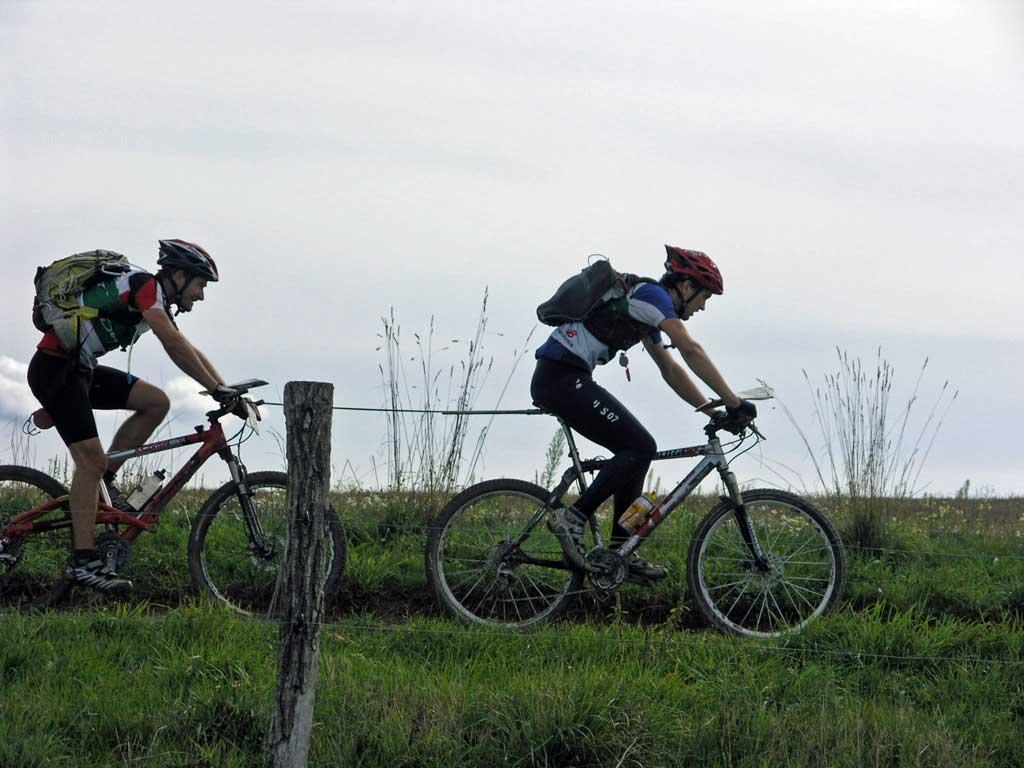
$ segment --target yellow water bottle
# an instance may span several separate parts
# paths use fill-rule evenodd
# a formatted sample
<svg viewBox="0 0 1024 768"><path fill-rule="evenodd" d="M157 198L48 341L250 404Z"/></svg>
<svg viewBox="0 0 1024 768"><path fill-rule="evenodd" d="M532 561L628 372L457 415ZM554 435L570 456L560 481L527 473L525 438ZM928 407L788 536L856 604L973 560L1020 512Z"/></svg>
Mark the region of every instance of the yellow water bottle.
<svg viewBox="0 0 1024 768"><path fill-rule="evenodd" d="M623 514L619 521L619 525L631 534L632 534L644 524L655 505L656 499L656 494L652 492L647 492L638 497Z"/></svg>

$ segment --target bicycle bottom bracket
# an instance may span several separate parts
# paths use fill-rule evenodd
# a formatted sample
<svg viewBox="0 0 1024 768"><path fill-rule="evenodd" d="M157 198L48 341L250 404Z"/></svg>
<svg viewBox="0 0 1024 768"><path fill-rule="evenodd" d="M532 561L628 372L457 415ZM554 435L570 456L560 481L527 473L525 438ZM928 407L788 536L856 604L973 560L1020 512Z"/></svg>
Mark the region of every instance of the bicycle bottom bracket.
<svg viewBox="0 0 1024 768"><path fill-rule="evenodd" d="M624 558L615 552L605 548L597 547L588 552L585 559L590 568L588 575L591 584L594 588L604 591L613 591L624 583L628 570Z"/></svg>

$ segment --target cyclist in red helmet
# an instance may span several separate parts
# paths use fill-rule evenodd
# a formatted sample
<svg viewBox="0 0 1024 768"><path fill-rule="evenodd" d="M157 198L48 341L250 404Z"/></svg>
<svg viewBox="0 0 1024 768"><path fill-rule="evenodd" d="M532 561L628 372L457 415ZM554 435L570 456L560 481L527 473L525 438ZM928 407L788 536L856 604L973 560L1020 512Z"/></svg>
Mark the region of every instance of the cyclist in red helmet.
<svg viewBox="0 0 1024 768"><path fill-rule="evenodd" d="M617 351L623 351L640 342L657 365L665 382L682 400L696 408L705 408L711 404L662 342L663 332L677 349L687 367L724 401L733 424L739 425L757 416L754 404L737 398L700 344L691 337L684 323L705 308L710 297L725 292L721 272L705 253L666 245L665 273L658 281L642 279L628 290L624 302L609 302L581 321L560 325L536 352L537 366L530 386L534 403L557 415L584 436L614 453L574 505L553 511L548 526L560 541L566 559L578 568L585 568L584 532L586 519L607 499L614 495L614 519L611 538L613 546L627 540L629 533L619 523L620 516L641 493L649 464L657 450L653 437L617 399L592 379L593 369L609 361ZM627 562L630 581L643 583L663 578L667 571L634 555Z"/></svg>
<svg viewBox="0 0 1024 768"><path fill-rule="evenodd" d="M109 450L131 449L143 444L165 417L171 404L163 391L131 374L97 364L97 358L114 349L130 347L142 332L151 329L175 364L201 386L223 397L231 397L222 377L210 360L179 331L170 309L187 312L204 297L205 286L220 279L214 259L201 246L183 240L171 239L159 241L158 271L154 274L134 268L87 285L78 298L79 306L95 310L95 318L81 320L77 348L68 350L53 329L44 334L28 367L29 386L70 451L75 466L70 491L73 549L65 575L70 581L102 591L115 592L131 589L131 583L116 573L96 555L94 536L99 482L105 480L114 505L127 509L125 498L112 484L117 467L109 464L98 434L92 409L133 411L118 429Z"/></svg>

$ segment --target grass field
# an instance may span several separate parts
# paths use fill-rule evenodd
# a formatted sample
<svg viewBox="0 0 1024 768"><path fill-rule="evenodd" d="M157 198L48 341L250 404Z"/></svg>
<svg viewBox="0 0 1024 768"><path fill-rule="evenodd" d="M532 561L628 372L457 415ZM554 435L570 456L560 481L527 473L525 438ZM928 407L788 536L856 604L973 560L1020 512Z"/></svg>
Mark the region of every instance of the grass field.
<svg viewBox="0 0 1024 768"><path fill-rule="evenodd" d="M444 619L426 589L423 571L424 515L410 499L376 494L338 494L334 501L350 533L349 570L323 631L312 765L507 765L939 766L1024 765L1024 500L920 500L890 505L887 544L881 551L850 550L849 586L839 610L796 637L762 642L729 639L701 627L689 607L682 574L688 537L712 499L693 500L661 529L644 554L670 568L670 578L655 587L626 587L607 604L588 597L568 619L525 636L465 628ZM129 568L137 588L134 600L37 616L5 611L0 619L0 766L55 765L221 766L261 764L275 676L277 627L236 618L190 596L185 546L191 520L204 494L183 494L156 532L137 543Z"/></svg>

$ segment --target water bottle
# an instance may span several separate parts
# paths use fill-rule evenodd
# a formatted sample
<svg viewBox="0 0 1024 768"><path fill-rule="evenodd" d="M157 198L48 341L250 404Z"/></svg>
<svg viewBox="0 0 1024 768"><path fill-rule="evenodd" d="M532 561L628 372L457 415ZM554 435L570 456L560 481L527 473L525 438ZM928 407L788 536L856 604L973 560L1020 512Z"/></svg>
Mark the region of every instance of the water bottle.
<svg viewBox="0 0 1024 768"><path fill-rule="evenodd" d="M142 510L145 505L152 499L161 488L167 475L166 470L161 469L146 477L139 483L128 497L127 502L136 510Z"/></svg>
<svg viewBox="0 0 1024 768"><path fill-rule="evenodd" d="M656 494L652 492L647 492L638 497L623 514L619 521L619 525L627 531L631 535L645 523L656 502Z"/></svg>

